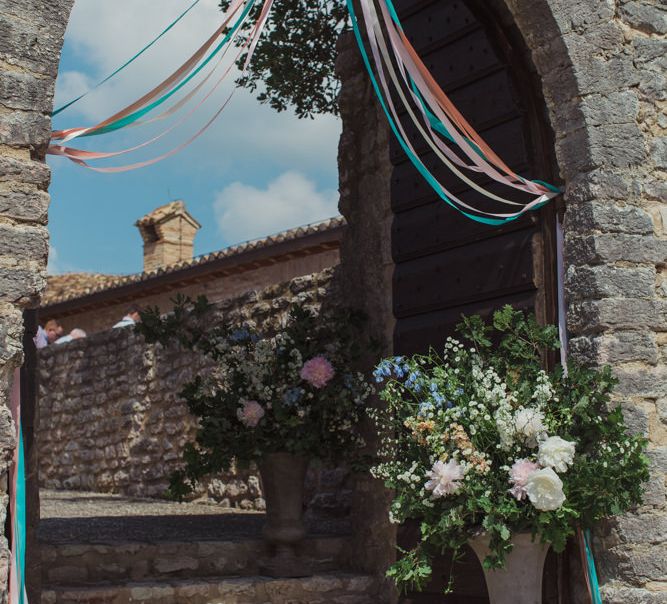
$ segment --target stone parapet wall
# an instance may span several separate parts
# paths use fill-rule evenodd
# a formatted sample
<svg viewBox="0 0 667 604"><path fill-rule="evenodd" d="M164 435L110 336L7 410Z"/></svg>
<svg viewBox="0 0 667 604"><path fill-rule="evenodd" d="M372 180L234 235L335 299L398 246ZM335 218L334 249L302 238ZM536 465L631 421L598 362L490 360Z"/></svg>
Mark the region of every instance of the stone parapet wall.
<svg viewBox="0 0 667 604"><path fill-rule="evenodd" d="M162 497L167 489L170 474L180 466L183 446L195 437L196 422L179 396L182 385L199 372L206 370L206 362L197 355L174 346L149 345L131 329L117 329L99 333L85 339L43 349L39 355L39 399L40 423L38 434L40 481L43 486L53 489L68 489L115 493L139 497ZM319 305L327 296L333 270L328 270L239 296L215 306L226 319L241 318L255 323L261 329L275 328L292 302ZM257 474L245 472L215 476L197 494L241 509L262 509L264 504ZM338 508L344 493L339 491L347 474L338 470L312 472L309 492L317 506L330 512Z"/></svg>
<svg viewBox="0 0 667 604"><path fill-rule="evenodd" d="M261 266L226 276L221 276L190 285L182 285L160 293L151 293L147 283L147 292L133 297L132 302L144 307L157 306L161 312L167 312L173 305L172 299L178 294L194 297L205 294L211 302L217 302L237 297L248 291L262 289L272 284L285 282L300 276L320 272L337 265L339 261L339 249L331 249L308 255L286 259L267 266ZM96 308L79 310L69 316L56 316L66 333L75 328L81 328L90 334L107 330L118 321L126 312L130 302L121 301ZM48 307L40 310L40 321L44 322L52 317Z"/></svg>

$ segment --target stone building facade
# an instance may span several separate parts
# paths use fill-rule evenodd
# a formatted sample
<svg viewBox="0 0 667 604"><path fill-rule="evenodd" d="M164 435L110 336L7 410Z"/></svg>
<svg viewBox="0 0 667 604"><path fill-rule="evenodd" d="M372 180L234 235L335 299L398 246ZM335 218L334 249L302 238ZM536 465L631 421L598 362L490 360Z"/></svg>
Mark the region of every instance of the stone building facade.
<svg viewBox="0 0 667 604"><path fill-rule="evenodd" d="M211 303L228 300L244 293L328 269L339 264L339 250L346 223L341 216L292 229L195 257L191 254L197 222L185 209L183 202L177 201L161 206L136 222L144 242L144 270L140 273L120 276L79 273L50 276L39 310L39 320L43 323L50 319L57 319L67 333L74 328L82 328L89 334L107 330L123 316L131 303L144 307L158 307L161 312L168 312L173 306L173 300L178 294L195 298L204 294Z"/></svg>
<svg viewBox="0 0 667 604"><path fill-rule="evenodd" d="M605 601L617 604L653 604L665 601L667 557L665 553L667 442L665 431L665 402L667 398L667 216L667 123L665 119L667 23L664 6L659 0L491 0L499 22L516 28L528 47L547 106L560 177L564 183L568 321L574 355L595 363L611 363L620 381L618 394L635 429L648 435L652 472L644 507L610 524L598 545ZM62 39L72 1L0 0L2 17L0 43L0 230L0 444L6 464L13 446L12 427L6 407L10 377L21 361L22 309L36 305L45 283L49 173L42 160L50 129L49 114ZM372 100L370 88L349 42L342 50L340 73L346 77L341 104L344 129L341 145L341 208L349 223L339 275L359 304L372 309L375 332L386 335L385 349L391 348L390 261L386 253L389 210L387 129ZM359 564L380 567L391 551L391 534L383 523L381 511L386 497L370 484L360 486L368 527L360 531ZM7 553L5 540L2 547L0 580L6 576Z"/></svg>

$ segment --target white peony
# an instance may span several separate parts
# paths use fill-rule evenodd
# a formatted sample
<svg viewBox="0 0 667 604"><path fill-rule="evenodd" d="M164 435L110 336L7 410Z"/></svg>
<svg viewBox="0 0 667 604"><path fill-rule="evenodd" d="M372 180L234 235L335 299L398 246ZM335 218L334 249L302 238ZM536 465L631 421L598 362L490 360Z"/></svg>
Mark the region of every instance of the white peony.
<svg viewBox="0 0 667 604"><path fill-rule="evenodd" d="M451 460L446 463L440 461L436 461L433 466L431 471L426 472L426 477L430 479L425 486L426 489L432 491L432 497L437 498L456 493L460 488L460 482L464 477L464 469L456 460Z"/></svg>
<svg viewBox="0 0 667 604"><path fill-rule="evenodd" d="M543 467L550 467L559 472L566 472L569 466L572 465L575 452L575 443L565 440L558 436L552 436L539 443L538 460Z"/></svg>
<svg viewBox="0 0 667 604"><path fill-rule="evenodd" d="M552 511L557 509L562 505L566 498L563 489L563 484L561 480L552 468L545 468L534 472L527 478L525 488L526 493L529 499L536 509L543 511Z"/></svg>
<svg viewBox="0 0 667 604"><path fill-rule="evenodd" d="M519 408L514 415L514 428L516 433L525 444L530 447L535 447L540 439L546 431L544 423L544 416L542 412L538 410L529 408Z"/></svg>

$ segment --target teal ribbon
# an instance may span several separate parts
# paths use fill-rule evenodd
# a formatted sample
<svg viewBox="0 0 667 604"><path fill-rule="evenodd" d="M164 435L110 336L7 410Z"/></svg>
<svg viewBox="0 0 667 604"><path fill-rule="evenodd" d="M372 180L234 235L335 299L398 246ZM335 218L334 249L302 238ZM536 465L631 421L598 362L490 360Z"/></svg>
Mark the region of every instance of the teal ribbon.
<svg viewBox="0 0 667 604"><path fill-rule="evenodd" d="M25 465L22 426L19 419L18 438L18 450L15 487L15 505L14 532L16 559L14 561L17 571L17 576L18 600L19 604L27 604L25 597L25 570L26 554L25 550L26 538L26 496Z"/></svg>
<svg viewBox="0 0 667 604"><path fill-rule="evenodd" d="M592 604L603 604L601 596L600 589L591 544L591 534L590 529L584 529L584 537L585 551L587 566L585 570L588 575L590 583L592 599L593 600Z"/></svg>
<svg viewBox="0 0 667 604"><path fill-rule="evenodd" d="M252 8L256 0L250 0L237 20L221 41L215 48L193 72L177 86L163 96L144 108L137 111L121 119L101 128L80 136L84 137L95 136L121 129L135 122L165 102L172 96L189 82L219 53L235 34Z"/></svg>
<svg viewBox="0 0 667 604"><path fill-rule="evenodd" d="M388 108L380 87L373 72L368 54L364 46L355 10L353 4L353 0L346 0L356 40L360 50L364 64L368 73L376 95L389 122L391 129L405 153L416 168L443 201L471 220L481 223L494 226L502 225L517 219L520 215L504 218L491 218L475 215L465 211L456 205L444 192L435 178L425 167L421 161L410 149L401 135ZM533 207L531 211L537 210L546 204L549 200L545 201Z"/></svg>
<svg viewBox="0 0 667 604"><path fill-rule="evenodd" d="M392 131L396 137L401 147L412 163L442 200L468 218L477 222L494 226L502 225L517 219L522 215L504 218L491 218L474 215L460 208L445 194L437 181L425 167L421 161L410 149L401 135L389 110L380 87L373 72L368 54L365 48L352 0L346 0L356 40L362 56L363 61L370 78L374 91L389 122ZM451 136L442 122L430 111L413 81L411 80L412 88L416 91L431 125L448 139L454 142ZM386 0L393 21L399 29L403 29L394 6L391 0ZM545 186L553 192L562 192L559 188L540 181L534 181ZM528 211L535 211L543 207L549 200L545 200ZM473 144L474 149L483 156L477 146Z"/></svg>
<svg viewBox="0 0 667 604"><path fill-rule="evenodd" d="M105 78L96 84L95 86L66 104L55 110L51 113L51 117L54 117L74 104L110 80L141 56L164 36L194 8L201 0L195 0L192 4L171 23L155 38L127 61Z"/></svg>

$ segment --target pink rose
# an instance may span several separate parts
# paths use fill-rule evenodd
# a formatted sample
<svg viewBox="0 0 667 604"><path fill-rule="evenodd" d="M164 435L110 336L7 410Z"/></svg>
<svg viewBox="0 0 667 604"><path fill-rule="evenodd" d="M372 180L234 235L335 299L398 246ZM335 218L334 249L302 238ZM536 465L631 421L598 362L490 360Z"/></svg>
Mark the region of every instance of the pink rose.
<svg viewBox="0 0 667 604"><path fill-rule="evenodd" d="M265 414L265 409L256 401L252 400L250 401L244 401L242 407L237 408L237 417L241 423L250 428L256 427Z"/></svg>
<svg viewBox="0 0 667 604"><path fill-rule="evenodd" d="M317 356L304 363L299 376L316 388L323 388L331 380L335 372L333 367L329 361L323 356Z"/></svg>
<svg viewBox="0 0 667 604"><path fill-rule="evenodd" d="M515 462L510 469L510 481L513 485L509 492L519 501L523 500L527 495L526 486L528 479L534 472L540 469L540 466L536 463L526 459L520 459Z"/></svg>

